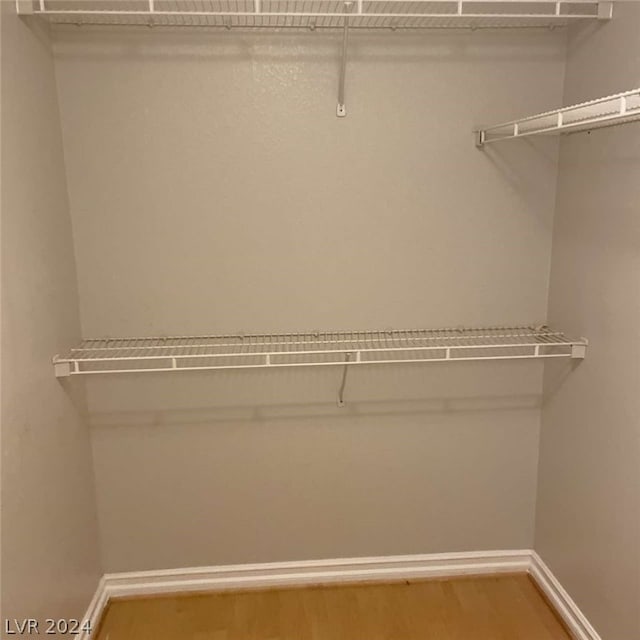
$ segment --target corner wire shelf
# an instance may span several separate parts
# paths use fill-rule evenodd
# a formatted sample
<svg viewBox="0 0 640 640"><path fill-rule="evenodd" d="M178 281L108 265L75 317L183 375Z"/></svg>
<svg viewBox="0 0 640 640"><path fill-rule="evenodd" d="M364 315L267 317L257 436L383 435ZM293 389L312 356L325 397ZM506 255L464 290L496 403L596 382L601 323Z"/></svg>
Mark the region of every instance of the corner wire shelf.
<svg viewBox="0 0 640 640"><path fill-rule="evenodd" d="M476 28L552 27L565 26L578 20L610 19L612 12L612 2L596 0L356 0L350 2L331 0L16 0L19 14L36 14L54 24L128 26L256 28L342 28L347 18L351 27L369 29Z"/></svg>
<svg viewBox="0 0 640 640"><path fill-rule="evenodd" d="M524 327L519 327L358 331L175 337L106 338L85 340L66 354L53 359L56 377L77 375L163 372L259 368L380 364L401 363L560 358L585 358L587 339L570 340L561 332L552 331L546 327Z"/></svg>
<svg viewBox="0 0 640 640"><path fill-rule="evenodd" d="M546 135L576 132L617 125L640 120L640 88L632 90L524 118L481 129L476 132L476 143L479 147L499 141L538 135Z"/></svg>

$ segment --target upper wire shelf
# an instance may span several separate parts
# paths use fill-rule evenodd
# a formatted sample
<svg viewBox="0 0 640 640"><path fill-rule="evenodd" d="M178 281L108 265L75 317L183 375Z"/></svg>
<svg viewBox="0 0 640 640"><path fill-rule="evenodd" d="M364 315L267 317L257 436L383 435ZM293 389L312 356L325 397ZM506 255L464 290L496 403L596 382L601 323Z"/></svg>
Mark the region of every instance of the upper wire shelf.
<svg viewBox="0 0 640 640"><path fill-rule="evenodd" d="M356 0L349 2L330 0L16 0L19 13L38 15L52 23L83 25L254 28L341 28L347 17L352 28L422 29L426 28L500 28L565 26L578 20L610 19L613 3L595 0Z"/></svg>
<svg viewBox="0 0 640 640"><path fill-rule="evenodd" d="M537 135L558 134L581 131L622 124L640 119L640 88L609 96L508 122L478 130L476 144L480 146L504 140Z"/></svg>
<svg viewBox="0 0 640 640"><path fill-rule="evenodd" d="M524 327L511 327L360 331L173 337L106 338L84 340L79 346L53 359L56 376L117 373L316 366L427 362L561 358L584 358L586 351L587 339L571 340L562 333L543 327Z"/></svg>

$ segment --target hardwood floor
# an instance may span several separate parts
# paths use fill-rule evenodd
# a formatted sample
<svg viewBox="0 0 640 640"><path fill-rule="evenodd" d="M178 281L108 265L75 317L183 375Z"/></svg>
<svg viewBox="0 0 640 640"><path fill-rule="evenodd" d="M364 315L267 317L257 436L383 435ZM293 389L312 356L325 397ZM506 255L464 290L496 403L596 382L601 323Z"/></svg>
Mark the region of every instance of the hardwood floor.
<svg viewBox="0 0 640 640"><path fill-rule="evenodd" d="M571 640L528 576L517 575L374 585L335 586L259 591L251 591L115 600L109 605L98 633L97 640L458 640Z"/></svg>

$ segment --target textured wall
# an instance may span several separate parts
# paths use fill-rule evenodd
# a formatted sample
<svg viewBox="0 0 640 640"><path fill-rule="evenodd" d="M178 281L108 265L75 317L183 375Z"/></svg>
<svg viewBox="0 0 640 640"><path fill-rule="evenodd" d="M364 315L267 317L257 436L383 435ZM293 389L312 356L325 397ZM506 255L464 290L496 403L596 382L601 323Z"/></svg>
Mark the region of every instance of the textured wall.
<svg viewBox="0 0 640 640"><path fill-rule="evenodd" d="M557 159L557 140L543 140L478 151L473 146L473 125L555 106L562 98L565 34L550 31L354 35L347 68L347 119L335 118L340 37L318 34L188 34L146 30L124 33L70 29L57 32L55 54L79 280L84 335L130 335L327 328L370 328L539 322L545 320ZM107 570L249 561L531 546L533 532L541 371L536 363L366 368L350 373L345 410L334 406L340 371L245 372L90 380L89 395L103 551Z"/></svg>
<svg viewBox="0 0 640 640"><path fill-rule="evenodd" d="M53 375L50 357L76 340L79 334L78 297L53 62L48 36L36 26L16 18L14 3L2 2L2 200L2 618L51 617L81 617L94 592L101 572L98 556L98 535L89 431L85 420L79 413L84 403L81 388L61 386Z"/></svg>
<svg viewBox="0 0 640 640"><path fill-rule="evenodd" d="M605 640L623 640L640 637L640 492L640 367L640 338L638 332L640 310L640 122L567 137L562 141L550 292L549 319L590 338L588 358L572 373L562 366L549 366L545 373L545 406L543 412L535 547ZM565 98L567 104L631 89L640 85L640 4L617 2L615 20L597 29L580 29L572 32L568 51Z"/></svg>

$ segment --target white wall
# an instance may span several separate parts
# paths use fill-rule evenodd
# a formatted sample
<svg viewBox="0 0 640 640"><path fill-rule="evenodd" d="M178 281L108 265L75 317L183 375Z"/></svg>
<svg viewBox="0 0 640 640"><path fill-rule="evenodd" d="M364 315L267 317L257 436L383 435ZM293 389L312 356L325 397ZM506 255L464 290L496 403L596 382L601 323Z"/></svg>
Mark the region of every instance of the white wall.
<svg viewBox="0 0 640 640"><path fill-rule="evenodd" d="M551 277L549 318L554 322L590 339L588 358L572 373L563 367L549 366L545 373L545 406L543 412L535 547L605 640L624 640L640 637L640 493L640 366L640 340L637 327L640 320L640 122L563 138L562 142ZM570 36L564 101L569 104L640 86L640 4L617 2L615 20L597 29L576 29Z"/></svg>
<svg viewBox="0 0 640 640"><path fill-rule="evenodd" d="M78 298L53 63L48 35L39 28L31 28L14 15L14 3L2 2L2 118L2 433L2 618L39 618L44 626L45 617L81 617L94 593L100 573L97 523L89 431L81 412L84 402L81 389L61 386L52 374L51 356L76 341L79 334Z"/></svg>
<svg viewBox="0 0 640 640"><path fill-rule="evenodd" d="M346 119L335 118L339 36L304 34L173 33L146 29L126 33L67 29L56 34L55 54L79 281L83 334L102 336L309 329L487 325L539 322L545 320L558 144L549 139L478 152L470 131L479 123L553 107L562 99L565 35L550 31L354 35L348 66ZM542 368L530 363L367 368L350 374L346 410L334 406L340 371L245 372L90 380L89 397L104 563L108 571L215 563L532 546Z"/></svg>

